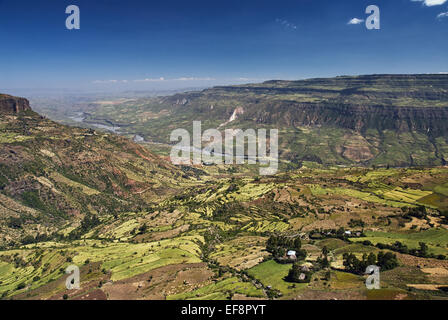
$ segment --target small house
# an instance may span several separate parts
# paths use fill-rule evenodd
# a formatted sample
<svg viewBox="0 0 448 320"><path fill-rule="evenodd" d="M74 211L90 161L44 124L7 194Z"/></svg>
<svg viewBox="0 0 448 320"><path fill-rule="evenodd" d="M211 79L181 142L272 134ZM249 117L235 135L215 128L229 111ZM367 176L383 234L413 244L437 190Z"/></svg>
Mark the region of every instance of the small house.
<svg viewBox="0 0 448 320"><path fill-rule="evenodd" d="M296 258L296 251L292 250L289 250L287 253L288 258L292 260L295 260Z"/></svg>

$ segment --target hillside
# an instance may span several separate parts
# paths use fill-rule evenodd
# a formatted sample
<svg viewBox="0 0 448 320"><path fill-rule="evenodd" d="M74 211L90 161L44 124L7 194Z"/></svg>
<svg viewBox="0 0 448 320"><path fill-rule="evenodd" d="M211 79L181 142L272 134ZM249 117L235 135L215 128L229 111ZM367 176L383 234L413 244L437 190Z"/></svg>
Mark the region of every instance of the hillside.
<svg viewBox="0 0 448 320"><path fill-rule="evenodd" d="M68 233L77 227L82 219L88 216L104 218L116 216L122 212L142 210L154 201L159 201L175 192L183 182L188 182L189 178L180 170L142 147L116 135L100 133L90 129L72 128L58 124L33 112L26 99L2 95L0 101L0 210L1 229L0 246L6 246L39 236L46 238Z"/></svg>
<svg viewBox="0 0 448 320"><path fill-rule="evenodd" d="M238 169L227 166L177 167L121 136L60 125L28 109L2 112L0 120L0 299L65 299L82 300L105 299L212 300L267 299L447 299L446 286L448 279L448 167L427 168L303 168L280 172L276 176L257 177L245 165ZM368 261L381 266L381 290L366 290L363 268ZM70 265L78 265L81 273L81 289L67 290L65 269ZM297 258L286 257L286 250L297 250ZM292 271L303 272L304 280L297 279Z"/></svg>
<svg viewBox="0 0 448 320"><path fill-rule="evenodd" d="M313 79L297 81L269 81L259 84L217 87L197 92L178 94L172 96L113 103L98 102L84 113L84 125L99 123L119 126L119 133L132 137L137 134L149 142L168 143L170 132L177 127L191 130L193 120L203 121L203 130L210 128L255 128L270 127L279 129L280 149L282 159L297 167L308 161L324 165L409 166L445 164L448 158L448 74L432 75L387 75L347 76L325 79Z"/></svg>

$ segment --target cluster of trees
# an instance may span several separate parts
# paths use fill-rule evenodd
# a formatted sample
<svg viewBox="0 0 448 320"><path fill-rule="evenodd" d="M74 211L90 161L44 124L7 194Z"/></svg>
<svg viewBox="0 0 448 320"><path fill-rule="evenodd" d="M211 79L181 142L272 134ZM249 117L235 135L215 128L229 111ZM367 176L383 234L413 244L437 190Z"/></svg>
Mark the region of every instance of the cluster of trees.
<svg viewBox="0 0 448 320"><path fill-rule="evenodd" d="M45 199L46 197L41 194L40 194L35 190L30 190L22 193L21 195L23 203L29 207L57 216L64 216L64 213L62 212L56 207L50 203L49 202L49 201Z"/></svg>
<svg viewBox="0 0 448 320"><path fill-rule="evenodd" d="M139 227L138 230L138 234L140 235L146 233L146 232L148 229L147 224L145 223Z"/></svg>
<svg viewBox="0 0 448 320"><path fill-rule="evenodd" d="M294 263L288 274L284 280L290 282L302 283L306 283L310 282L313 272L323 269L327 269L327 271L325 279L329 280L330 276L330 269L328 269L330 266L330 261L328 255L330 252L328 248L325 245L322 249L322 254L317 259L316 263L310 268L303 266L299 265L298 263Z"/></svg>
<svg viewBox="0 0 448 320"><path fill-rule="evenodd" d="M99 219L96 215L91 214L87 214L81 222L80 226L76 229L69 233L68 237L67 235L68 240L74 240L78 239L82 236L81 235L86 233L93 228L97 226L101 223Z"/></svg>
<svg viewBox="0 0 448 320"><path fill-rule="evenodd" d="M302 283L306 283L310 282L312 274L312 271L303 268L303 267L296 263L294 263L288 274L285 278L286 281L291 282Z"/></svg>
<svg viewBox="0 0 448 320"><path fill-rule="evenodd" d="M403 207L402 210L404 212L404 216L402 217L410 219L411 217L415 217L421 219L425 219L427 216L427 212L426 207L422 206L418 206L416 207L411 207L413 208L407 207Z"/></svg>
<svg viewBox="0 0 448 320"><path fill-rule="evenodd" d="M20 217L10 217L8 222L7 225L9 228L16 229L21 229L24 222L22 218Z"/></svg>
<svg viewBox="0 0 448 320"><path fill-rule="evenodd" d="M419 257L428 258L435 258L441 260L447 259L445 255L434 255L433 253L429 253L429 249L425 242L419 242L419 247L417 248L413 248L409 249L406 245L398 241L391 245L379 243L375 246L381 249L387 249L399 252L404 254L408 254Z"/></svg>
<svg viewBox="0 0 448 320"><path fill-rule="evenodd" d="M54 237L54 235L50 234L49 235L45 234L39 234L34 237L32 235L28 235L24 237L21 241L22 244L25 245L29 244L36 243L44 242L52 240Z"/></svg>
<svg viewBox="0 0 448 320"><path fill-rule="evenodd" d="M89 214L88 216L87 214L81 222L81 224L79 228L82 232L86 232L95 227L101 223L99 219L96 215Z"/></svg>
<svg viewBox="0 0 448 320"><path fill-rule="evenodd" d="M439 213L441 217L441 219L440 223L447 225L448 225L448 210L438 210Z"/></svg>
<svg viewBox="0 0 448 320"><path fill-rule="evenodd" d="M330 267L330 262L328 258L329 249L325 246L322 249L322 254L321 256L317 258L317 262L320 267L324 269Z"/></svg>
<svg viewBox="0 0 448 320"><path fill-rule="evenodd" d="M346 268L347 271L352 272L358 274L364 274L366 269L370 265L375 265L381 268L382 271L390 270L396 268L399 264L396 255L390 252L379 252L378 255L371 253L368 255L363 253L362 260L360 260L352 253L343 253L343 264Z"/></svg>
<svg viewBox="0 0 448 320"><path fill-rule="evenodd" d="M349 226L353 228L358 227L362 227L362 229L365 225L364 221L360 219L350 219L349 223L348 224Z"/></svg>
<svg viewBox="0 0 448 320"><path fill-rule="evenodd" d="M310 232L309 237L312 239L314 239L337 238L343 240L347 240L347 238L352 237L354 237L354 235L347 235L345 232L345 228L341 227L338 229L326 229L314 230ZM361 232L361 237L365 236L363 232Z"/></svg>
<svg viewBox="0 0 448 320"><path fill-rule="evenodd" d="M244 212L245 209L242 206L242 205L236 202L231 202L233 203L226 203L219 207L213 212L213 220L227 222L225 223L229 223L232 216L234 216L240 212Z"/></svg>
<svg viewBox="0 0 448 320"><path fill-rule="evenodd" d="M298 237L294 238L290 237L273 235L267 240L266 250L272 254L275 259L283 258L286 254L288 250L292 250L296 251L296 258L299 260L305 259L306 255L306 251L301 248L301 239Z"/></svg>
<svg viewBox="0 0 448 320"><path fill-rule="evenodd" d="M448 217L448 209L444 209L446 210L438 210L438 213L445 219L447 219Z"/></svg>

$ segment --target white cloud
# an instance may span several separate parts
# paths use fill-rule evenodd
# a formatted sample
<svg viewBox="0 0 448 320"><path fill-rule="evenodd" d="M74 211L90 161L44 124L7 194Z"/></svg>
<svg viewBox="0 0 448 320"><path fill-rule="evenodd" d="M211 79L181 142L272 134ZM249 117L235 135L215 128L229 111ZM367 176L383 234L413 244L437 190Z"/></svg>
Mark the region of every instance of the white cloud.
<svg viewBox="0 0 448 320"><path fill-rule="evenodd" d="M437 15L438 20L439 19L446 18L448 18L448 12L443 12Z"/></svg>
<svg viewBox="0 0 448 320"><path fill-rule="evenodd" d="M211 81L216 80L213 78L208 78L210 77L204 78L187 77L179 77L181 78L172 79L175 81Z"/></svg>
<svg viewBox="0 0 448 320"><path fill-rule="evenodd" d="M346 24L351 25L355 25L360 24L365 21L362 19L354 18L352 19Z"/></svg>
<svg viewBox="0 0 448 320"><path fill-rule="evenodd" d="M277 17L276 22L280 24L286 28L296 30L297 28L298 27L294 24L284 19L280 19L278 18Z"/></svg>
<svg viewBox="0 0 448 320"><path fill-rule="evenodd" d="M163 77L159 77L161 78L149 78L133 80L135 82L158 82L165 81L165 78Z"/></svg>
<svg viewBox="0 0 448 320"><path fill-rule="evenodd" d="M92 82L96 84L111 83L126 83L129 81L127 80L96 80Z"/></svg>
<svg viewBox="0 0 448 320"><path fill-rule="evenodd" d="M448 0L411 0L414 2L423 2L424 5L429 7L432 6L442 5L446 2L448 1Z"/></svg>

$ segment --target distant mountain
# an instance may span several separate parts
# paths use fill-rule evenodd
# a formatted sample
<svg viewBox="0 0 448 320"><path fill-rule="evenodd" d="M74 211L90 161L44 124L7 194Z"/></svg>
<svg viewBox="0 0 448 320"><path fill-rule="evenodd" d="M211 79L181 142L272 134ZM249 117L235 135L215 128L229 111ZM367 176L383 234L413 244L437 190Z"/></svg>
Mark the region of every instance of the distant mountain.
<svg viewBox="0 0 448 320"><path fill-rule="evenodd" d="M176 192L178 184L188 180L188 176L168 162L151 153L146 149L120 136L100 133L90 129L73 128L58 124L39 115L32 111L26 99L0 94L0 223L1 229L0 246L18 241L28 236L48 236L65 228L68 232L77 227L85 216L112 217L124 212L141 210L148 207L153 201L162 199Z"/></svg>
<svg viewBox="0 0 448 320"><path fill-rule="evenodd" d="M183 93L171 96L137 100L114 104L98 104L94 110L86 114L85 123L102 122L121 126L121 133L130 135L137 134L150 141L167 143L172 129L183 128L190 130L192 121L203 120L203 130L213 127L230 128L276 128L280 129L281 158L297 166L309 162L327 165L354 165L405 166L446 164L448 157L448 74L420 75L377 75L351 76L293 81L272 80L259 84L215 87L198 92Z"/></svg>

